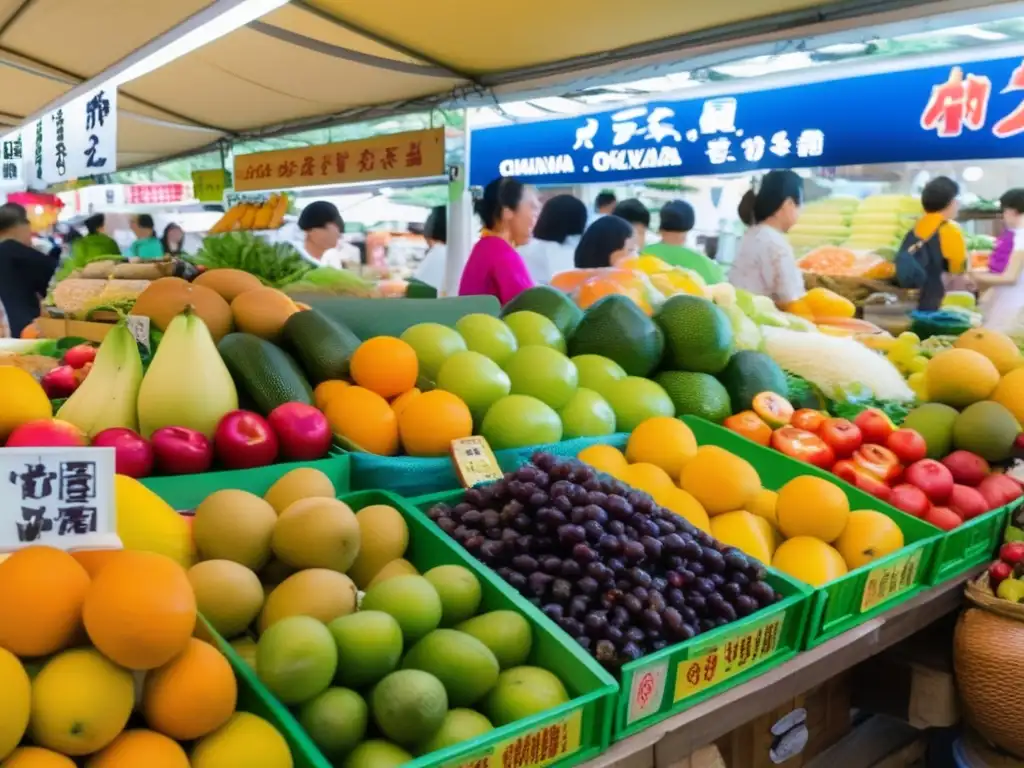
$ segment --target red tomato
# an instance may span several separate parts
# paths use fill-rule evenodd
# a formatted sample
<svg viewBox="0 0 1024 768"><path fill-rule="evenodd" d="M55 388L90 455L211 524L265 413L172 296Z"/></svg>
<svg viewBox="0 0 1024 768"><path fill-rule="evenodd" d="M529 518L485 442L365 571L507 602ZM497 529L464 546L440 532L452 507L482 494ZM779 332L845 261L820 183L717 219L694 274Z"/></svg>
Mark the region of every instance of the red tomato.
<svg viewBox="0 0 1024 768"><path fill-rule="evenodd" d="M885 445L889 436L896 428L891 420L883 411L876 409L865 409L853 420L862 433L864 442L881 445Z"/></svg>
<svg viewBox="0 0 1024 768"><path fill-rule="evenodd" d="M846 458L850 456L861 446L863 439L860 429L853 423L848 420L839 418L831 418L824 421L817 434L833 449L837 457Z"/></svg>
<svg viewBox="0 0 1024 768"><path fill-rule="evenodd" d="M726 418L723 423L724 427L741 435L752 441L764 446L769 446L773 430L753 411L745 411Z"/></svg>
<svg viewBox="0 0 1024 768"><path fill-rule="evenodd" d="M810 432L790 426L786 426L779 429L774 432L771 439L771 446L776 450L790 457L827 470L832 468L835 462L835 455L831 448L818 436Z"/></svg>
<svg viewBox="0 0 1024 768"><path fill-rule="evenodd" d="M903 468L897 456L890 449L874 444L864 444L853 455L853 462L873 476L885 483L890 484L896 481L902 474Z"/></svg>
<svg viewBox="0 0 1024 768"><path fill-rule="evenodd" d="M794 414L790 423L791 426L813 433L817 433L821 426L828 418L827 414L817 410L811 409L799 409Z"/></svg>
<svg viewBox="0 0 1024 768"><path fill-rule="evenodd" d="M886 445L898 458L904 465L908 466L925 458L927 454L927 444L923 437L915 430L907 428L902 428L894 431L887 438Z"/></svg>
<svg viewBox="0 0 1024 768"><path fill-rule="evenodd" d="M832 469L833 474L848 483L855 484L858 467L854 462L848 459L841 459L835 463Z"/></svg>

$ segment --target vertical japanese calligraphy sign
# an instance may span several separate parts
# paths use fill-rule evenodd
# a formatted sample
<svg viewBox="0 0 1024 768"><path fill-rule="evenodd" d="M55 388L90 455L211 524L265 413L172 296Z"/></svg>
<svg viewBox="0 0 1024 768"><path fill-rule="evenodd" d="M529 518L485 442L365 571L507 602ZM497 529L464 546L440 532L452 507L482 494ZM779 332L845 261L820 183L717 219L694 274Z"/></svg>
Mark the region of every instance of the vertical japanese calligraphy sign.
<svg viewBox="0 0 1024 768"><path fill-rule="evenodd" d="M47 545L67 550L121 548L117 533L114 489L115 455L113 448L10 448L0 451L0 552L8 552L32 545Z"/></svg>
<svg viewBox="0 0 1024 768"><path fill-rule="evenodd" d="M441 176L445 173L444 128L437 128L378 136L357 140L309 147L235 155L233 177L235 190L243 192L335 184L356 183Z"/></svg>
<svg viewBox="0 0 1024 768"><path fill-rule="evenodd" d="M22 131L15 131L0 138L0 190L7 192L16 191L23 191L27 188L26 161L29 159L25 153L25 147Z"/></svg>
<svg viewBox="0 0 1024 768"><path fill-rule="evenodd" d="M30 169L28 176L29 187L39 188L95 175L112 173L117 170L117 92L115 88L100 87L46 114L23 131L24 152Z"/></svg>

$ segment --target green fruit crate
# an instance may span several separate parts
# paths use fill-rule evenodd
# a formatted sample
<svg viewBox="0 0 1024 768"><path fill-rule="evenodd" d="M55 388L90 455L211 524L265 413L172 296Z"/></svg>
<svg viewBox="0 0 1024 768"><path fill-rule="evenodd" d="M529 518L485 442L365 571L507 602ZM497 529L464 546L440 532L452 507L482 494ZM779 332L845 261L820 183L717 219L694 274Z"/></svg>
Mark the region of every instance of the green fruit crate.
<svg viewBox="0 0 1024 768"><path fill-rule="evenodd" d="M989 562L993 557L1000 544L1012 511L1018 504L1013 503L990 511L964 523L951 531L941 533L936 548L933 565L927 583L932 585L941 583L964 573L979 565Z"/></svg>
<svg viewBox="0 0 1024 768"><path fill-rule="evenodd" d="M611 720L618 686L608 673L520 595L470 555L400 497L385 491L362 491L340 496L355 511L374 504L387 504L401 511L409 527L409 547L405 557L422 572L439 565L460 564L477 574L483 591L480 612L511 609L525 616L533 630L533 646L527 663L556 672L574 698L561 706L495 729L487 734L446 749L416 758L408 768L484 768L509 764L511 755L523 766L568 768L598 756L609 744ZM218 643L251 689L256 713L266 716L282 730L292 747L298 768L330 768L330 762L320 753L289 710L272 695L228 644L218 637Z"/></svg>
<svg viewBox="0 0 1024 768"><path fill-rule="evenodd" d="M226 489L242 490L262 496L279 479L292 470L305 467L319 469L329 477L339 493L348 492L350 485L350 460L348 455L337 453L316 461L275 464L251 469L217 471L191 475L149 477L141 480L142 484L159 496L176 510L183 511L192 510L213 492Z"/></svg>
<svg viewBox="0 0 1024 768"><path fill-rule="evenodd" d="M623 666L612 726L612 740L617 741L753 678L789 660L800 651L810 606L811 588L770 568L768 582L784 598L771 607L685 642L670 646ZM467 553L479 570L487 573L506 591L511 592L524 611L531 614L531 619L546 624L552 633L559 633L567 644L578 647L571 637L492 571ZM461 496L462 490L422 497L415 501L421 522L459 549L463 549L429 520L426 513L433 504L439 502L456 503ZM621 435L607 442L623 448L626 437ZM591 656L581 649L575 652Z"/></svg>
<svg viewBox="0 0 1024 768"><path fill-rule="evenodd" d="M834 483L846 493L852 509L869 509L881 512L894 520L903 532L905 543L903 548L872 563L855 569L845 575L814 590L805 643L806 648L814 647L864 622L927 589L937 547L941 539L937 528L917 518L902 512L870 495L843 482L830 473L755 443L729 430L699 418L684 416L682 420L691 427L699 444L715 444L747 460L758 471L764 488L777 490L796 477L804 475L816 476Z"/></svg>

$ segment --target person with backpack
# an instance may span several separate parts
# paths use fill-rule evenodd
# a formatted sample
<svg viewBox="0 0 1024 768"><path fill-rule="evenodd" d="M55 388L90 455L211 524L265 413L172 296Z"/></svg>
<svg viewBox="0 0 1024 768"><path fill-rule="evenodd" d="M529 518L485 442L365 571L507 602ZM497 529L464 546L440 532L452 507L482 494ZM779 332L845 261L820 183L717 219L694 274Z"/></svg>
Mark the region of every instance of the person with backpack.
<svg viewBox="0 0 1024 768"><path fill-rule="evenodd" d="M946 292L946 275L964 275L967 265L966 240L954 220L958 212L959 185L946 176L939 176L928 182L921 192L921 202L925 213L905 236L897 253L895 261L897 283L901 288L920 290L918 309L922 311L938 311Z"/></svg>

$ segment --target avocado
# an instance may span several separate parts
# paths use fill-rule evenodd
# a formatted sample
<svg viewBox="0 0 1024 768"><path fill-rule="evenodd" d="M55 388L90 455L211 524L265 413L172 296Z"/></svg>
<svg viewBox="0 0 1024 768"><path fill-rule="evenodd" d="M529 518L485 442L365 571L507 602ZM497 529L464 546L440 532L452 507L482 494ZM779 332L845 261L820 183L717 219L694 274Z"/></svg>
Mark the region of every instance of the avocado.
<svg viewBox="0 0 1024 768"><path fill-rule="evenodd" d="M734 410L738 412L751 409L753 400L759 393L769 391L788 399L790 395L789 388L785 374L779 366L768 355L755 351L740 351L733 355L724 370L719 374L719 379L728 391Z"/></svg>
<svg viewBox="0 0 1024 768"><path fill-rule="evenodd" d="M285 323L283 330L283 343L299 362L312 383L316 385L324 381L344 378L348 373L350 358L361 342L349 329L315 309L293 313Z"/></svg>
<svg viewBox="0 0 1024 768"><path fill-rule="evenodd" d="M674 370L718 374L725 368L734 350L734 338L732 326L727 315L711 301L694 296L681 294L668 298L654 319L665 336L665 367Z"/></svg>
<svg viewBox="0 0 1024 768"><path fill-rule="evenodd" d="M719 424L733 413L728 391L717 379L709 374L689 372L662 371L654 379L668 394L675 408L676 416L690 415L697 416Z"/></svg>
<svg viewBox="0 0 1024 768"><path fill-rule="evenodd" d="M505 305L501 312L502 318L519 311L532 311L547 317L558 329L564 338L568 338L573 332L583 316L583 311L564 293L549 286L542 285L525 290Z"/></svg>
<svg viewBox="0 0 1024 768"><path fill-rule="evenodd" d="M298 402L313 405L312 389L294 359L283 350L271 343L251 334L241 333L232 333L225 336L218 345L218 350L235 383L240 395L253 404L257 412L265 416L278 406L288 402Z"/></svg>
<svg viewBox="0 0 1024 768"><path fill-rule="evenodd" d="M657 325L627 296L611 294L595 302L585 313L568 342L568 353L570 357L586 354L602 355L617 363L630 376L646 377L659 365L665 346L664 337Z"/></svg>

